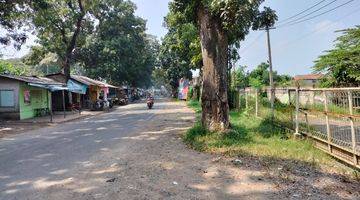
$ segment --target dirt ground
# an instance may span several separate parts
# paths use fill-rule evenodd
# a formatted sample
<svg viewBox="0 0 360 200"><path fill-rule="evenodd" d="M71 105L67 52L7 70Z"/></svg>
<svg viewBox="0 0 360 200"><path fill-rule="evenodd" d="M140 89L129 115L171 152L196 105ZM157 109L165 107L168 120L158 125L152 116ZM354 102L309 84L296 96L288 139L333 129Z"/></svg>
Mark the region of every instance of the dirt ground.
<svg viewBox="0 0 360 200"><path fill-rule="evenodd" d="M48 126L48 124L25 124L21 123L17 124L10 124L3 122L0 121L0 138L12 135L29 131L38 129L44 127Z"/></svg>
<svg viewBox="0 0 360 200"><path fill-rule="evenodd" d="M112 200L125 199L172 199L176 200L189 199L199 200L226 199L354 199L360 199L359 189L360 183L349 180L339 175L314 170L310 168L299 168L296 173L288 173L286 168L280 160L278 169L269 169L262 165L258 158L242 157L234 163L234 158L230 158L197 152L188 148L183 142L181 137L194 123L195 113L185 106L184 102L156 102L154 110L148 111L143 104L130 105L117 111L74 123L66 123L58 127L47 128L25 133L31 136L31 141L23 134L13 137L11 141L0 142L0 158L10 157L7 164L0 164L0 168L7 169L0 171L0 199L14 200L19 199L49 199L54 200L77 199L91 200L96 199ZM24 147L29 155L21 153L17 154L15 149L10 148L18 142L36 144L36 148L31 145ZM17 165L21 161L24 165Z"/></svg>

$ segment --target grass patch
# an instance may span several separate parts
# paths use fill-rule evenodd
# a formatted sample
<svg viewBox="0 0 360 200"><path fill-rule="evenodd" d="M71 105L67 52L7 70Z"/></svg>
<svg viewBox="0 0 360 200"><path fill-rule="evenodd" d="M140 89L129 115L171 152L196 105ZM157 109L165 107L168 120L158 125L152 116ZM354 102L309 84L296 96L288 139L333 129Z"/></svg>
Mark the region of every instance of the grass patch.
<svg viewBox="0 0 360 200"><path fill-rule="evenodd" d="M188 102L188 106L195 110L196 113L201 113L201 108L202 110L201 105L199 101L197 101L192 100Z"/></svg>
<svg viewBox="0 0 360 200"><path fill-rule="evenodd" d="M214 132L210 132L205 129L198 122L194 127L190 129L184 137L184 141L190 146L196 150L214 153L218 153L229 156L244 157L255 157L261 161L266 163L267 167L277 167L280 165L288 165L291 167L291 163L295 163L292 167L305 166L330 169L339 173L346 174L352 174L353 170L341 164L325 153L315 148L311 140L297 140L292 138L293 133L289 133L279 127L274 126L270 120L262 120L242 113L234 112L230 112L230 118L232 130L225 134ZM194 102L190 102L189 106L195 109L200 113L201 111L199 103Z"/></svg>

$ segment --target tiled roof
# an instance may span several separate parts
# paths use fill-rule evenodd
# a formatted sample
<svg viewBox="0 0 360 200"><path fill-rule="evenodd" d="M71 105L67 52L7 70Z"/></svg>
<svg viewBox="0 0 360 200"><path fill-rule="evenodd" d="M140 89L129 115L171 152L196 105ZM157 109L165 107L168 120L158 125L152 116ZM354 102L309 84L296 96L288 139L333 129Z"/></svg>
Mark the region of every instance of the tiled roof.
<svg viewBox="0 0 360 200"><path fill-rule="evenodd" d="M29 83L35 84L50 85L63 85L63 84L52 79L43 77L31 76L20 76L5 74L1 74L0 77L2 77L19 81Z"/></svg>
<svg viewBox="0 0 360 200"><path fill-rule="evenodd" d="M298 81L299 80L318 80L322 78L323 76L323 74L309 74L305 75L296 75L294 78L294 80Z"/></svg>

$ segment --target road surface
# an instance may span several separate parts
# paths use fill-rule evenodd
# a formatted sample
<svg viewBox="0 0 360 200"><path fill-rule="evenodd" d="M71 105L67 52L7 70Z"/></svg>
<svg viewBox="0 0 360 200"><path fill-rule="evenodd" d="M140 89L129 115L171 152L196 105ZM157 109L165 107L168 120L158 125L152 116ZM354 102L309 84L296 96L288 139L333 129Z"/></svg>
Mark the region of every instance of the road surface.
<svg viewBox="0 0 360 200"><path fill-rule="evenodd" d="M316 172L304 175L289 176L279 179L277 175L280 171L272 172L267 170L252 157L242 159L240 166L232 164L233 158L228 158L196 152L186 147L182 141L181 136L194 122L195 115L193 111L185 106L184 102L156 101L154 110L147 110L145 103L135 104L119 108L112 112L93 117L44 128L0 139L0 200L119 200L172 199L176 200L249 199L316 199L339 199L347 197L356 199L357 193L350 193L346 191L356 191L357 184L349 185L332 178L332 175Z"/></svg>
<svg viewBox="0 0 360 200"><path fill-rule="evenodd" d="M271 184L258 183L251 180L250 175L244 179L245 174L231 174L232 167L218 169L219 165L213 162L214 156L198 153L187 148L181 141L180 134L193 125L194 119L194 113L181 102L174 102L165 101L156 103L153 110L147 110L145 104L135 104L119 108L113 112L94 117L36 130L6 138L0 139L0 200L20 200L24 199L35 200L49 199L54 200L79 199L186 199L236 199L240 197L252 199L270 197L274 189ZM252 171L251 176L257 176Z"/></svg>

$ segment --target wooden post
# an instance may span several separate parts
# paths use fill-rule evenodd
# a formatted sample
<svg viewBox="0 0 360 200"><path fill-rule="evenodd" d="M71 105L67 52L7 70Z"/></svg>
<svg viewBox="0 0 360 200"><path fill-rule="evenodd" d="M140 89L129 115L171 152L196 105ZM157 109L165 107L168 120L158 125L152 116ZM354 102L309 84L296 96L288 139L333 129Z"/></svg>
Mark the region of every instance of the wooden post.
<svg viewBox="0 0 360 200"><path fill-rule="evenodd" d="M288 104L291 109L290 111L290 115L292 126L294 126L294 119L292 107L293 105L291 101L291 91L292 90L288 89L288 102L289 100Z"/></svg>
<svg viewBox="0 0 360 200"><path fill-rule="evenodd" d="M296 100L295 104L296 102L295 118L295 137L298 137L300 135L299 130L299 113L300 107L299 103L300 105L299 96L299 88L296 88Z"/></svg>
<svg viewBox="0 0 360 200"><path fill-rule="evenodd" d="M248 108L248 92L245 88L245 101L246 105L245 106L247 110Z"/></svg>
<svg viewBox="0 0 360 200"><path fill-rule="evenodd" d="M351 130L352 145L353 155L353 161L356 166L357 164L356 147L356 134L354 125L353 110L353 96L351 91L349 89L348 93L349 107L349 113L351 116L349 118Z"/></svg>
<svg viewBox="0 0 360 200"><path fill-rule="evenodd" d="M47 91L47 103L49 107L50 117L50 123L54 122L53 121L52 105L52 101L49 102L49 91ZM51 92L50 93L51 95Z"/></svg>
<svg viewBox="0 0 360 200"><path fill-rule="evenodd" d="M328 102L327 95L326 91L323 91L324 105L324 110L326 118L326 127L327 133L328 149L330 153L332 153L331 136L331 132L329 120L328 111Z"/></svg>
<svg viewBox="0 0 360 200"><path fill-rule="evenodd" d="M62 90L62 94L63 108L63 113L65 119L66 117L66 113L65 100L65 94L64 90Z"/></svg>
<svg viewBox="0 0 360 200"><path fill-rule="evenodd" d="M83 95L79 94L76 94L78 95L79 109L79 115L81 115L82 107L82 100L81 96Z"/></svg>
<svg viewBox="0 0 360 200"><path fill-rule="evenodd" d="M239 107L238 112L241 112L241 99L242 97L241 90L239 90Z"/></svg>
<svg viewBox="0 0 360 200"><path fill-rule="evenodd" d="M258 89L255 89L256 94L255 95L255 114L257 118L258 116Z"/></svg>
<svg viewBox="0 0 360 200"><path fill-rule="evenodd" d="M288 94L288 105L291 105L291 92L288 88L287 92Z"/></svg>
<svg viewBox="0 0 360 200"><path fill-rule="evenodd" d="M307 134L311 135L310 125L309 124L308 113L305 112L305 117L307 128Z"/></svg>

